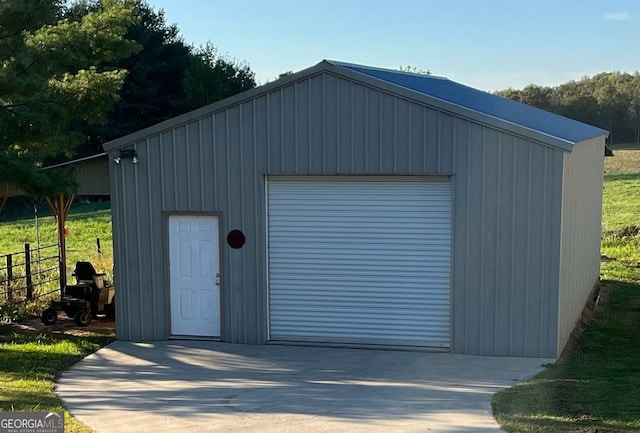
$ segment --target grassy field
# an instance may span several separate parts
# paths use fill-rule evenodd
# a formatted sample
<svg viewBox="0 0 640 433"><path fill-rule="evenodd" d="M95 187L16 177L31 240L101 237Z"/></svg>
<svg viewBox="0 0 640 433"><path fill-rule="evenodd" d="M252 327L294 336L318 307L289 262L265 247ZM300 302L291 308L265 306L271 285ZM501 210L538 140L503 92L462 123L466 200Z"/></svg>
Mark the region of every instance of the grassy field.
<svg viewBox="0 0 640 433"><path fill-rule="evenodd" d="M110 210L108 201L102 203L74 204L68 217L66 224L69 234L66 239L67 249L67 260L69 268L69 277L76 261L91 261L100 272L106 272L110 278L112 273L113 263L112 235ZM30 243L33 249L36 245L36 227L33 212L29 211L19 216L10 218L0 216L0 255L23 251L25 243ZM41 215L39 219L40 245L56 244L57 228L55 218L48 212L40 211ZM102 254L98 254L96 244L96 238L100 238Z"/></svg>
<svg viewBox="0 0 640 433"><path fill-rule="evenodd" d="M634 267L640 260L640 144L626 144L613 148L615 157L605 158L605 178L603 204L603 223L602 254L613 260L604 260L601 265L601 271L603 279L626 281L639 281L638 268Z"/></svg>
<svg viewBox="0 0 640 433"><path fill-rule="evenodd" d="M627 145L614 150L615 157L606 159L603 207L603 224L601 277L609 282L603 292L604 307L597 308L591 326L587 328L576 345L558 362L547 367L545 371L528 381L496 394L493 401L494 412L502 428L509 432L545 432L599 433L640 432L640 320L640 236L638 228L640 224L640 147Z"/></svg>
<svg viewBox="0 0 640 433"><path fill-rule="evenodd" d="M69 233L66 239L67 245L67 273L68 281L73 281L71 274L77 261L91 261L98 272L107 273L106 279L112 282L113 264L113 256L111 222L109 202L94 204L74 204L66 223ZM23 252L25 243L29 243L32 250L37 247L36 223L31 209L25 210L17 214L9 212L0 217L0 268L6 267L5 254ZM26 306L19 304L8 307L3 304L5 299L0 299L0 320L12 320L33 313L37 313L47 305L50 298L58 295L54 293L49 296L40 299L35 303L31 303ZM48 211L41 210L38 222L41 246L53 245L57 244L57 227L55 219ZM35 288L36 294L54 291L60 286L56 281ZM57 246L43 250L43 256L51 256L57 254ZM53 259L42 264L43 269L57 267L57 261ZM57 271L46 274L42 280L57 279ZM14 264L24 262L24 255L20 254L14 257ZM102 253L98 255L96 239L100 239ZM18 268L13 272L21 275L25 272L23 268ZM0 270L0 279L4 280L6 271ZM17 282L24 287L24 279ZM24 296L24 288L18 294ZM5 290L2 282L0 292ZM33 265L32 270L38 269Z"/></svg>

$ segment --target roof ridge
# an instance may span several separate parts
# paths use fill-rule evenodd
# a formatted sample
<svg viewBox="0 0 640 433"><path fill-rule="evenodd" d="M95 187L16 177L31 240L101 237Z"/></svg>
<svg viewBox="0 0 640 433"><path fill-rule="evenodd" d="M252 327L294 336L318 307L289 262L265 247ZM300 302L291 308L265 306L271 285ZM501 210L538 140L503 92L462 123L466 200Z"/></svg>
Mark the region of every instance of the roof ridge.
<svg viewBox="0 0 640 433"><path fill-rule="evenodd" d="M442 80L452 81L447 77L443 76L406 71L399 69L398 70L380 67L376 67L346 62L341 61L331 60L325 59L325 61L333 65L341 67L346 67L366 69L376 71L387 72L407 75L429 79L433 79Z"/></svg>

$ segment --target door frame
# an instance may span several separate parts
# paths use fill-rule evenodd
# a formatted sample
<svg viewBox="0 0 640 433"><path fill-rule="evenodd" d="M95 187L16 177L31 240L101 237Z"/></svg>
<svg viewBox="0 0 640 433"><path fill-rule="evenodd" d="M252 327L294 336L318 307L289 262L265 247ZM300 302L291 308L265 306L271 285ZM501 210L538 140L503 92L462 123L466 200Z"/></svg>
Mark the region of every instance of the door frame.
<svg viewBox="0 0 640 433"><path fill-rule="evenodd" d="M169 218L172 216L210 216L218 218L218 247L219 255L220 283L219 287L220 293L220 337L202 337L194 336L193 339L214 340L224 341L225 329L225 289L223 245L223 223L222 212L188 211L162 211L163 262L164 300L163 300L165 311L165 339L172 338L171 325L171 292L170 269L170 237ZM187 336L179 336L180 339L190 338Z"/></svg>

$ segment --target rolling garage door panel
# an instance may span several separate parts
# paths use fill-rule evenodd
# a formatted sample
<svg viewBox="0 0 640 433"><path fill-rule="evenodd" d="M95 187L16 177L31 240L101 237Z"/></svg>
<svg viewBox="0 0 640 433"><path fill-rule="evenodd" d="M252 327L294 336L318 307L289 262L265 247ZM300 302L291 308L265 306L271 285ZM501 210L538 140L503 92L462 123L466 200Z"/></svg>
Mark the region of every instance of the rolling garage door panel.
<svg viewBox="0 0 640 433"><path fill-rule="evenodd" d="M269 178L268 195L270 339L282 340L369 343L449 347L450 333L451 225L451 187L449 179L429 180L422 178L358 178Z"/></svg>

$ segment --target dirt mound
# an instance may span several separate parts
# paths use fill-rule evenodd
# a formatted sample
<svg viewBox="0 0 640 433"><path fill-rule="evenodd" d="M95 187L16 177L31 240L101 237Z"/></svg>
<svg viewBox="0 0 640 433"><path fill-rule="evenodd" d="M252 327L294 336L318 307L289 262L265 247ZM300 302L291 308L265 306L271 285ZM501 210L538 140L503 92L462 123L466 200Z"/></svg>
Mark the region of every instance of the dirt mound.
<svg viewBox="0 0 640 433"><path fill-rule="evenodd" d="M581 338L582 335L591 325L597 318L608 302L613 286L609 281L600 281L593 289L588 300L585 305L580 319L572 331L568 341L563 350L557 362L561 362L567 358Z"/></svg>

